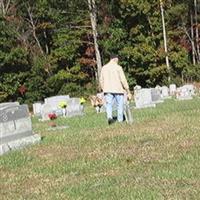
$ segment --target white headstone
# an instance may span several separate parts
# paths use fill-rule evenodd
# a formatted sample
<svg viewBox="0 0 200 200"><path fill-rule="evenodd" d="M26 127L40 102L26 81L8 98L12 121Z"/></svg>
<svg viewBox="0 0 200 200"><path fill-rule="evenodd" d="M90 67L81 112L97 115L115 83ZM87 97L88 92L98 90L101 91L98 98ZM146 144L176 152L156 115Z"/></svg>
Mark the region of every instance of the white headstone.
<svg viewBox="0 0 200 200"><path fill-rule="evenodd" d="M54 110L56 110L60 108L59 106L60 102L67 102L69 99L70 98L69 95L59 95L61 96L56 96L45 98L44 102L45 102L46 105L47 103L51 105L51 108L52 106Z"/></svg>
<svg viewBox="0 0 200 200"><path fill-rule="evenodd" d="M176 97L178 100L188 100L192 99L192 93L188 88L183 86L184 87L181 87L177 88Z"/></svg>
<svg viewBox="0 0 200 200"><path fill-rule="evenodd" d="M192 84L187 84L181 87L185 88L188 92L189 92L191 96L194 96L195 94L195 86Z"/></svg>
<svg viewBox="0 0 200 200"><path fill-rule="evenodd" d="M141 89L143 88L139 85L137 85L134 87L134 91L136 91Z"/></svg>
<svg viewBox="0 0 200 200"><path fill-rule="evenodd" d="M163 99L171 97L169 95L169 88L166 86L162 86L161 89L161 96Z"/></svg>
<svg viewBox="0 0 200 200"><path fill-rule="evenodd" d="M42 107L42 103L41 102L37 102L33 104L33 114L37 116L41 116Z"/></svg>
<svg viewBox="0 0 200 200"><path fill-rule="evenodd" d="M177 88L175 84L170 84L169 87L169 92L170 96L174 96L176 93L176 88Z"/></svg>
<svg viewBox="0 0 200 200"><path fill-rule="evenodd" d="M50 119L49 116L49 114L54 113L55 113L55 111L51 104L47 103L43 104L41 112L42 117L42 121L45 121Z"/></svg>

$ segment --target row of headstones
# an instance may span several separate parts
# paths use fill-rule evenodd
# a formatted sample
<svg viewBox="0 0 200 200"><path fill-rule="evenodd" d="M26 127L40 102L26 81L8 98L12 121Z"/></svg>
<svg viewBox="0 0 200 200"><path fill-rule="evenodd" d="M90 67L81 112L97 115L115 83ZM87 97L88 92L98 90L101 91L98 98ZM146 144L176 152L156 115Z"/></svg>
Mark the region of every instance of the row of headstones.
<svg viewBox="0 0 200 200"><path fill-rule="evenodd" d="M8 103L0 103L0 155L1 155L11 150L19 149L23 147L40 141L41 137L37 134L33 134L32 128L32 124L31 119L29 114L29 110L27 105L21 105L17 102L10 102Z"/></svg>
<svg viewBox="0 0 200 200"><path fill-rule="evenodd" d="M188 84L181 87L177 88L175 84L171 84L168 89L167 85L162 87L158 86L157 86L154 88L141 88L141 86L136 86L134 89L134 94L135 106L136 108L155 107L157 103L165 102L164 101L164 99L171 98L174 96L177 100L185 100L192 99L195 94L195 88L192 84Z"/></svg>
<svg viewBox="0 0 200 200"><path fill-rule="evenodd" d="M135 86L134 90L134 94L135 108L155 107L157 103L162 103L166 99L174 97L178 100L185 100L192 99L195 94L195 89L194 85L190 84L185 85L181 87L176 88L178 87L174 84L169 85L169 87L165 86L157 86L154 88L141 88L141 86ZM104 105L100 107L96 106L97 113L98 112L105 112L105 103ZM101 99L104 99L104 97L103 93L97 93L99 94L95 95ZM114 109L116 109L116 106L114 102Z"/></svg>
<svg viewBox="0 0 200 200"><path fill-rule="evenodd" d="M49 118L49 114L53 114L52 113L56 114L56 116L61 116L70 117L83 115L84 108L82 104L81 106L80 98L70 98L70 96L68 95L63 95L59 96L55 96L49 97L44 99L44 103L42 102L38 102L33 104L33 114L36 116L41 117L43 121L51 119ZM66 107L60 107L61 102L66 104Z"/></svg>
<svg viewBox="0 0 200 200"><path fill-rule="evenodd" d="M141 86L137 85L134 89L134 94L135 108L156 107L156 103L160 103L164 102L164 99L169 98L170 98L169 93L169 89L167 86L163 86L163 87L158 86L155 88L141 88ZM104 104L103 106L99 108L98 105L96 108L97 112L105 112L106 108L105 103ZM104 93L98 93L96 96L102 99L104 99L105 98L103 94ZM171 94L175 92L176 88L174 85L170 87ZM114 110L116 110L116 102L114 102ZM105 102L105 100L103 101Z"/></svg>

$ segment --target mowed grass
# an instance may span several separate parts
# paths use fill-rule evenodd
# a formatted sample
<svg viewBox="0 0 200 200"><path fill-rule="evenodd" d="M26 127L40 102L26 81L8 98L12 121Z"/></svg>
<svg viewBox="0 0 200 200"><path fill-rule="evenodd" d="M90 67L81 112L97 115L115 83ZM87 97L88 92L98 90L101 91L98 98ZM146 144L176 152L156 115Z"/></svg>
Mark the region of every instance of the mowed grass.
<svg viewBox="0 0 200 200"><path fill-rule="evenodd" d="M18 200L24 199L31 200L39 199L44 200L54 200L59 199L69 200L73 199L78 200L84 199L89 200L112 200L125 199L123 200L136 199L147 200L151 199L155 200L166 199L172 200L187 199L200 199L200 98L185 101L167 100L162 104L158 104L156 108L150 108L137 110L133 110L134 124L116 123L110 126L107 125L105 114L96 114L92 108L86 106L86 112L85 116L65 119L61 118L55 120L57 126L69 126L69 128L56 130L49 129L48 122L39 122L37 118L33 118L33 127L34 131L42 136L42 140L40 144L34 145L22 150L9 153L0 157L0 194L1 200L13 199Z"/></svg>

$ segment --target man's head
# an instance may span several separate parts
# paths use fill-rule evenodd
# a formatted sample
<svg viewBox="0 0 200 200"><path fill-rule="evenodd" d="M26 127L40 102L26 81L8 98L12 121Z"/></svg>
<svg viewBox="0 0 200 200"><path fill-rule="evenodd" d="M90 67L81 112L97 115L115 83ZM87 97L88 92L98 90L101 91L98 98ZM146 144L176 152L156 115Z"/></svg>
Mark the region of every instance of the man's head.
<svg viewBox="0 0 200 200"><path fill-rule="evenodd" d="M119 60L118 56L116 54L112 54L110 57L110 61L111 60L117 63Z"/></svg>

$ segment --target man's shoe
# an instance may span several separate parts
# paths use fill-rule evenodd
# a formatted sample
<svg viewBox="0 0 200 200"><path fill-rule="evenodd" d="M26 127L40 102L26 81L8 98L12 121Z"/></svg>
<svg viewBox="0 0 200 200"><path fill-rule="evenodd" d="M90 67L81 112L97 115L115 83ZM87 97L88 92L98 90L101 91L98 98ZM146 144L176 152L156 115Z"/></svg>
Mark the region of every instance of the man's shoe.
<svg viewBox="0 0 200 200"><path fill-rule="evenodd" d="M108 119L108 123L110 126L113 122L114 124L114 119L110 118Z"/></svg>

